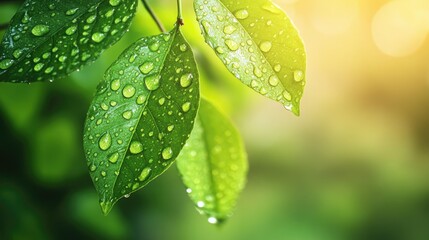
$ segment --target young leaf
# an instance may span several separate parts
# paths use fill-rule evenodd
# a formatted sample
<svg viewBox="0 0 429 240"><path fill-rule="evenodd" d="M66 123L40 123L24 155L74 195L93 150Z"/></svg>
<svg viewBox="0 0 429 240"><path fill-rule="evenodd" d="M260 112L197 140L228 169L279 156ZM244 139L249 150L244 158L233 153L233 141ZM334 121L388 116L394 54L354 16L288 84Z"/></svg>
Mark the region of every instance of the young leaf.
<svg viewBox="0 0 429 240"><path fill-rule="evenodd" d="M106 72L104 81L99 84L96 95L90 107L85 124L84 147L91 176L100 197L100 204L104 213L107 214L117 200L141 188L165 171L174 161L191 133L199 104L199 88L197 68L192 51L177 27L169 33L141 39L128 48Z"/></svg>
<svg viewBox="0 0 429 240"><path fill-rule="evenodd" d="M137 0L69 0L65 1L57 0L26 0L24 4L17 12L11 21L10 25L0 45L0 81L15 82L28 82L52 80L77 70L83 65L94 60L106 49L118 41L129 27L137 5Z"/></svg>
<svg viewBox="0 0 429 240"><path fill-rule="evenodd" d="M282 103L287 109L299 116L299 105L305 83L306 56L304 47L297 31L284 12L283 12L269 0L238 1L228 0L195 0L194 4L196 13L203 35L208 43L230 71L245 84L261 94Z"/></svg>
<svg viewBox="0 0 429 240"><path fill-rule="evenodd" d="M178 169L181 174L189 195L199 209L209 216L208 221L211 223L215 223L225 220L231 215L237 199L240 192L244 186L248 166L247 162L247 158L243 144L239 134L230 121L213 106L205 100L202 100L192 133L179 156L177 160Z"/></svg>

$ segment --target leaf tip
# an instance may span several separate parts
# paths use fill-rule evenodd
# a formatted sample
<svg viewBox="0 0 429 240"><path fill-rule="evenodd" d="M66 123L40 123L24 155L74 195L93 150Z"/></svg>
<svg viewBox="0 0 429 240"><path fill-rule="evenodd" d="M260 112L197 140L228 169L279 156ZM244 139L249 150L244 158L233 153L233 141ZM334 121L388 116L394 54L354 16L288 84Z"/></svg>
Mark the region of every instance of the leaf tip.
<svg viewBox="0 0 429 240"><path fill-rule="evenodd" d="M105 217L106 216L107 216L111 210L113 206L113 204L111 202L107 201L108 202L102 201L100 203L101 209Z"/></svg>

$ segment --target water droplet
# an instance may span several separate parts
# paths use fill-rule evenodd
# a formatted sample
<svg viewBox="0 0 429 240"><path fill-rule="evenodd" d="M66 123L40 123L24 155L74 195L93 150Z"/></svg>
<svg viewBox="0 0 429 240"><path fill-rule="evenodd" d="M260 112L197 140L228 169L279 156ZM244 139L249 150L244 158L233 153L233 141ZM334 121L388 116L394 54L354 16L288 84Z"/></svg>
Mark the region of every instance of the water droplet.
<svg viewBox="0 0 429 240"><path fill-rule="evenodd" d="M122 114L123 118L128 120L131 119L132 115L132 111L130 110L128 111L126 111Z"/></svg>
<svg viewBox="0 0 429 240"><path fill-rule="evenodd" d="M183 52L184 52L188 49L187 48L186 44L181 44L180 46L180 50Z"/></svg>
<svg viewBox="0 0 429 240"><path fill-rule="evenodd" d="M266 3L261 7L265 10L269 12L277 14L281 13L281 10L274 6L271 2L268 2Z"/></svg>
<svg viewBox="0 0 429 240"><path fill-rule="evenodd" d="M112 6L116 6L120 4L121 0L109 0L109 4Z"/></svg>
<svg viewBox="0 0 429 240"><path fill-rule="evenodd" d="M68 58L65 56L60 56L58 60L61 62L63 62Z"/></svg>
<svg viewBox="0 0 429 240"><path fill-rule="evenodd" d="M107 175L105 171L101 171L101 175L104 177Z"/></svg>
<svg viewBox="0 0 429 240"><path fill-rule="evenodd" d="M147 74L153 70L154 66L155 65L151 62L147 62L143 63L139 68L140 70L143 74Z"/></svg>
<svg viewBox="0 0 429 240"><path fill-rule="evenodd" d="M185 74L181 76L180 81L180 85L184 88L185 88L191 85L193 77L192 73L188 73L190 74Z"/></svg>
<svg viewBox="0 0 429 240"><path fill-rule="evenodd" d="M121 80L117 79L112 81L110 86L111 88L111 90L116 91L120 88L120 81Z"/></svg>
<svg viewBox="0 0 429 240"><path fill-rule="evenodd" d="M233 40L229 39L225 40L225 43L230 50L234 51L238 50L239 46L239 44Z"/></svg>
<svg viewBox="0 0 429 240"><path fill-rule="evenodd" d="M51 67L46 68L44 72L47 74L51 73L53 71L54 67L51 66Z"/></svg>
<svg viewBox="0 0 429 240"><path fill-rule="evenodd" d="M272 47L272 43L269 41L263 41L265 42L261 42L260 46L259 46L262 52L268 52L270 51Z"/></svg>
<svg viewBox="0 0 429 240"><path fill-rule="evenodd" d="M44 66L44 64L43 63L39 63L35 65L33 69L37 72L41 70Z"/></svg>
<svg viewBox="0 0 429 240"><path fill-rule="evenodd" d="M142 143L141 143L137 141L133 141L132 143L131 141L130 147L129 149L132 154L137 154L142 152L143 151L143 147Z"/></svg>
<svg viewBox="0 0 429 240"><path fill-rule="evenodd" d="M167 129L170 133L174 128L174 125L169 125L167 128Z"/></svg>
<svg viewBox="0 0 429 240"><path fill-rule="evenodd" d="M209 217L208 220L209 223L212 224L217 224L218 222L217 218L215 217Z"/></svg>
<svg viewBox="0 0 429 240"><path fill-rule="evenodd" d="M163 105L165 102L165 98L160 98L158 101L159 105Z"/></svg>
<svg viewBox="0 0 429 240"><path fill-rule="evenodd" d="M96 15L92 15L86 19L86 21L89 25L90 24L94 22L96 18Z"/></svg>
<svg viewBox="0 0 429 240"><path fill-rule="evenodd" d="M283 96L287 101L291 101L292 98L290 93L286 90L284 90L282 94Z"/></svg>
<svg viewBox="0 0 429 240"><path fill-rule="evenodd" d="M66 29L66 31L65 31L67 35L71 35L75 33L77 29L77 26L75 25L72 26Z"/></svg>
<svg viewBox="0 0 429 240"><path fill-rule="evenodd" d="M162 152L162 157L164 160L168 160L172 158L173 154L173 149L172 151L171 147L166 147L168 148L164 148Z"/></svg>
<svg viewBox="0 0 429 240"><path fill-rule="evenodd" d="M73 15L77 12L78 8L74 8L74 9L67 10L66 13L67 16Z"/></svg>
<svg viewBox="0 0 429 240"><path fill-rule="evenodd" d="M159 50L160 45L159 42L156 42L152 43L149 47L150 50L154 52Z"/></svg>
<svg viewBox="0 0 429 240"><path fill-rule="evenodd" d="M100 139L99 142L99 146L101 150L108 150L106 149L110 148L112 142L111 135L109 133L105 133Z"/></svg>
<svg viewBox="0 0 429 240"><path fill-rule="evenodd" d="M201 208L205 206L205 202L203 201L198 201L197 204L198 207Z"/></svg>
<svg viewBox="0 0 429 240"><path fill-rule="evenodd" d="M183 104L182 107L182 111L184 112L188 112L190 110L191 104L190 102L187 102Z"/></svg>
<svg viewBox="0 0 429 240"><path fill-rule="evenodd" d="M119 153L117 152L112 154L111 154L108 160L110 161L108 162L115 163L118 161L119 157Z"/></svg>
<svg viewBox="0 0 429 240"><path fill-rule="evenodd" d="M268 81L270 85L274 87L278 85L279 83L279 79L276 75L272 75L271 77L270 75L269 81Z"/></svg>
<svg viewBox="0 0 429 240"><path fill-rule="evenodd" d="M147 88L147 89L152 91L158 89L160 84L160 80L161 76L156 74L150 76L147 76L145 79L145 85Z"/></svg>
<svg viewBox="0 0 429 240"><path fill-rule="evenodd" d="M146 180L149 175L151 171L151 168L147 167L143 169L140 174L138 178L139 181L143 181Z"/></svg>
<svg viewBox="0 0 429 240"><path fill-rule="evenodd" d="M192 189L191 188L187 188L186 191L188 194L192 193Z"/></svg>
<svg viewBox="0 0 429 240"><path fill-rule="evenodd" d="M225 34L232 34L236 29L235 27L231 25L226 25L228 26L225 26L223 30Z"/></svg>
<svg viewBox="0 0 429 240"><path fill-rule="evenodd" d="M37 25L33 27L31 31L34 36L42 36L48 33L50 29L49 26L45 25Z"/></svg>
<svg viewBox="0 0 429 240"><path fill-rule="evenodd" d="M304 78L304 74L301 70L297 70L295 71L294 72L294 80L297 82L299 82L303 80Z"/></svg>
<svg viewBox="0 0 429 240"><path fill-rule="evenodd" d="M91 38L94 42L98 43L102 41L105 37L105 34L103 33L97 32L93 34L92 34Z"/></svg>
<svg viewBox="0 0 429 240"><path fill-rule="evenodd" d="M137 190L137 188L141 185L138 183L134 183L132 186L132 191Z"/></svg>
<svg viewBox="0 0 429 240"><path fill-rule="evenodd" d="M241 20L246 19L249 15L248 11L246 9L243 9L236 11L234 15L235 15L236 18Z"/></svg>
<svg viewBox="0 0 429 240"><path fill-rule="evenodd" d="M215 49L217 53L222 54L225 52L223 48L221 47L216 47L216 49Z"/></svg>
<svg viewBox="0 0 429 240"><path fill-rule="evenodd" d="M15 60L9 59L2 59L4 60L0 61L0 69L4 70L7 69L13 65L14 61Z"/></svg>
<svg viewBox="0 0 429 240"><path fill-rule="evenodd" d="M145 100L146 102L146 97L143 95L139 95L137 98L136 103L140 105L144 104Z"/></svg>
<svg viewBox="0 0 429 240"><path fill-rule="evenodd" d="M16 58L18 58L23 54L23 50L21 49L17 49L13 52L13 56Z"/></svg>
<svg viewBox="0 0 429 240"><path fill-rule="evenodd" d="M282 65L278 64L274 66L274 71L276 72L280 72L282 67L280 66Z"/></svg>
<svg viewBox="0 0 429 240"><path fill-rule="evenodd" d="M89 168L90 171L93 172L97 169L96 165L92 164L91 165Z"/></svg>
<svg viewBox="0 0 429 240"><path fill-rule="evenodd" d="M133 97L136 91L136 89L131 85L127 85L123 88L122 93L125 98L129 98Z"/></svg>

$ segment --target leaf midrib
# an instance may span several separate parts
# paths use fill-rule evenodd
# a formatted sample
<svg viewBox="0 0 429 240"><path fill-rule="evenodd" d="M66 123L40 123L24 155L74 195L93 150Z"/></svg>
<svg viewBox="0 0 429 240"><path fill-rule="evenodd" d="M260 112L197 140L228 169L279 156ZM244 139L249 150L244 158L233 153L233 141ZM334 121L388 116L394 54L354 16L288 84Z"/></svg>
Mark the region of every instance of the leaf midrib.
<svg viewBox="0 0 429 240"><path fill-rule="evenodd" d="M165 61L171 50L174 41L179 30L179 26L177 26L170 32L173 32L173 35L171 36L171 40L166 52L166 53L163 57L162 63L158 76L163 70L165 65ZM148 104L150 100L150 96L151 96L153 91L157 91L155 90L149 92L146 102L142 109L141 113L139 115L138 120L136 124L136 126L139 124L142 117L143 113L146 108L150 111L149 107L148 109ZM115 192L115 190L117 186L117 181L119 177L119 175L115 177L115 180L113 184L112 194L111 199L113 199L113 196ZM135 126L134 129L128 142L126 149L128 149L129 148L134 135L137 130L137 126L136 128ZM120 171L127 155L127 150L126 150L119 167L119 171ZM120 198L119 196L116 200L117 200L121 199ZM130 193L134 192L135 191L131 191ZM163 34L157 36L159 36L159 37ZM148 183L149 181L145 182ZM137 191L138 189L134 190Z"/></svg>

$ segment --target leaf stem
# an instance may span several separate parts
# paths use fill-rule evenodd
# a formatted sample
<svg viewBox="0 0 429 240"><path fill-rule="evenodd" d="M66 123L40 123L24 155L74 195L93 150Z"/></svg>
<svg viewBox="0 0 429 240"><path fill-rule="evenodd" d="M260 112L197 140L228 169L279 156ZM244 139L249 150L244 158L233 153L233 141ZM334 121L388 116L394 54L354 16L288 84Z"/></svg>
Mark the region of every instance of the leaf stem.
<svg viewBox="0 0 429 240"><path fill-rule="evenodd" d="M161 32L165 33L166 31L163 25L159 19L153 11L146 1L147 0L142 0L142 2L145 8L151 16L154 21L158 27Z"/></svg>
<svg viewBox="0 0 429 240"><path fill-rule="evenodd" d="M179 26L183 26L184 24L182 16L182 4L181 0L177 0L177 8L178 12L177 19L177 23Z"/></svg>

